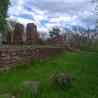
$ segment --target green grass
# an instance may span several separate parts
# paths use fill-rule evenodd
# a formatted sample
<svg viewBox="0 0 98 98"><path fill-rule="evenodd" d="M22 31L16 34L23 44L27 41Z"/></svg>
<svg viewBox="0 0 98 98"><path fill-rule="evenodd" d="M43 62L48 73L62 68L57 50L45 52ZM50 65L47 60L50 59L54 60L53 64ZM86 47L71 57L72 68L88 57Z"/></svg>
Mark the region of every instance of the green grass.
<svg viewBox="0 0 98 98"><path fill-rule="evenodd" d="M24 65L16 68L13 68L6 72L0 74L0 93L2 94L8 92L10 92L16 96L16 98L98 98L98 54L94 53L85 52L73 53L66 52L62 54L61 54L56 57L52 57L52 58L46 60L40 61L33 60L27 64ZM73 85L72 86L62 87L55 85L52 84L48 82L48 78L57 70L63 72L72 74L76 79L73 81ZM28 89L24 87L22 82L25 80L33 80L38 81L41 83L40 88L37 94L35 95Z"/></svg>
<svg viewBox="0 0 98 98"><path fill-rule="evenodd" d="M0 45L0 49L19 49L24 48L28 49L33 48L57 48L55 46L47 45Z"/></svg>

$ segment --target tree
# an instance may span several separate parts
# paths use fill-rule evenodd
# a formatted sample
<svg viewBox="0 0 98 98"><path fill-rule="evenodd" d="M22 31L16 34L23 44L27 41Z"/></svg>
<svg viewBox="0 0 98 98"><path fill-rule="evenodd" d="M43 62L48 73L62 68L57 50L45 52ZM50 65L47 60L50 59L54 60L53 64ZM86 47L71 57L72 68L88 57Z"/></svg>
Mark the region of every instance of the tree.
<svg viewBox="0 0 98 98"><path fill-rule="evenodd" d="M7 43L11 44L11 43L13 39L13 31L14 33L15 26L17 23L18 22L8 19L7 22L6 28L6 32L5 36L7 40Z"/></svg>
<svg viewBox="0 0 98 98"><path fill-rule="evenodd" d="M93 12L98 15L98 0L92 0L92 3L95 4L96 4L95 9L94 8Z"/></svg>
<svg viewBox="0 0 98 98"><path fill-rule="evenodd" d="M9 19L8 21L7 19L7 23L6 28L7 32L13 32L15 27L15 25L19 22L14 21Z"/></svg>
<svg viewBox="0 0 98 98"><path fill-rule="evenodd" d="M61 31L59 28L55 27L52 28L54 29L49 32L51 38L57 36L58 36Z"/></svg>
<svg viewBox="0 0 98 98"><path fill-rule="evenodd" d="M7 13L10 2L10 0L0 0L0 32L5 32L6 30L5 31L7 22L6 18L8 17Z"/></svg>
<svg viewBox="0 0 98 98"><path fill-rule="evenodd" d="M46 41L46 40L48 36L46 32L41 32L39 33L41 38L43 42Z"/></svg>

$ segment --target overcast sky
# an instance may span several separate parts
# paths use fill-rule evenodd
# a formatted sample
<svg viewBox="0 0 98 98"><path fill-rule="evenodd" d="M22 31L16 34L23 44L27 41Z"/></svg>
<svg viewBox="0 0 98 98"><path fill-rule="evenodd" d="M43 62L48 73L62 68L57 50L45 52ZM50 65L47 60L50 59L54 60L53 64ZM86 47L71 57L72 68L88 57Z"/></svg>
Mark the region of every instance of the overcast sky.
<svg viewBox="0 0 98 98"><path fill-rule="evenodd" d="M50 28L54 26L67 26L69 24L74 24L74 25L78 24L84 26L90 25L94 25L97 18L97 17L94 13L90 12L94 9L95 5L90 2L92 0L11 0L11 5L9 9L8 13L10 17L10 19L15 20L19 22L24 24L25 26L28 23L35 23L38 27L39 30L41 30L45 31Z"/></svg>

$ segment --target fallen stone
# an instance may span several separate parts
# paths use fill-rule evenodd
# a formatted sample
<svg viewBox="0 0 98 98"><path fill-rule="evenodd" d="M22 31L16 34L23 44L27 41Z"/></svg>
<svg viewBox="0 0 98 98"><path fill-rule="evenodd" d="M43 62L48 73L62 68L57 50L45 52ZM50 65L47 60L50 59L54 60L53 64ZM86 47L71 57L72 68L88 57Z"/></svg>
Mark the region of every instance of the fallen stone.
<svg viewBox="0 0 98 98"><path fill-rule="evenodd" d="M36 81L24 81L23 83L25 87L29 88L33 91L32 92L36 94L38 91L38 90L40 83Z"/></svg>
<svg viewBox="0 0 98 98"><path fill-rule="evenodd" d="M9 93L5 93L5 94L0 95L0 98L16 98L13 94Z"/></svg>
<svg viewBox="0 0 98 98"><path fill-rule="evenodd" d="M50 81L57 83L61 85L68 85L72 83L73 77L71 75L64 73L55 73L49 78L49 82Z"/></svg>

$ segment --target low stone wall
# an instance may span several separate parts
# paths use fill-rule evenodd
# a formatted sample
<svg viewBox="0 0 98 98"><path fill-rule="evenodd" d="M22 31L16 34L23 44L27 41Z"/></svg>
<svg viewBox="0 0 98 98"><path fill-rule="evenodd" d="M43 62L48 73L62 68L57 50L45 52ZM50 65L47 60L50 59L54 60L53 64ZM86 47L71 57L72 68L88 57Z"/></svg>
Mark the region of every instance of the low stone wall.
<svg viewBox="0 0 98 98"><path fill-rule="evenodd" d="M23 48L21 49L0 49L0 67L1 69L6 68L6 69L10 67L13 67L18 64L24 63L31 59L44 59L55 55L59 53L62 53L64 50L64 48L31 48L27 49Z"/></svg>

